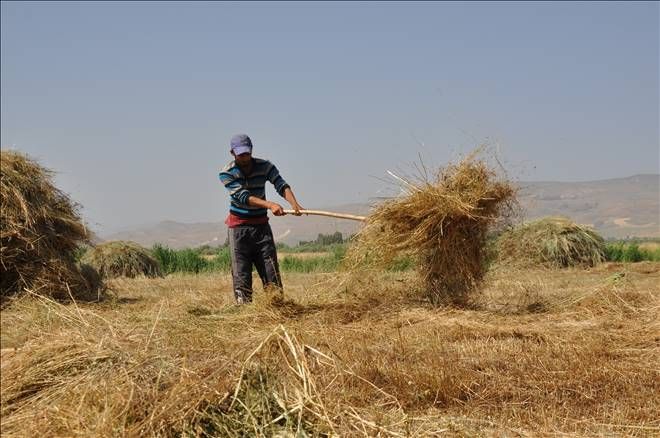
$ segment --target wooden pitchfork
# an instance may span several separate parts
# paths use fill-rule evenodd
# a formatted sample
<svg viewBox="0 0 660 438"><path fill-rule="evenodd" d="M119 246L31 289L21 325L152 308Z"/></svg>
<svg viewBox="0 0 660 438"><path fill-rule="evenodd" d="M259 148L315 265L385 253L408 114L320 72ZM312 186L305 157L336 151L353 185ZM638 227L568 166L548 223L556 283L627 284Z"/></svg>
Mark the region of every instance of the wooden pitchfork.
<svg viewBox="0 0 660 438"><path fill-rule="evenodd" d="M341 213L337 213L325 211L317 210L300 210L300 213L304 215L315 215L346 219L358 221L366 221L366 216L361 216ZM295 210L285 209L284 212L286 214L295 214Z"/></svg>

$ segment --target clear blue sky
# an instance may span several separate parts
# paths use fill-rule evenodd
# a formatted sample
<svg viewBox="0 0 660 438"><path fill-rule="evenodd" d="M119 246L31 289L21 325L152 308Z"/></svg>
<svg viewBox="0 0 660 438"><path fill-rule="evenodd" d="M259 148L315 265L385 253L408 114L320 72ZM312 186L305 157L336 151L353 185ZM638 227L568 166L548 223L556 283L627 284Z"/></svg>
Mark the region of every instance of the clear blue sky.
<svg viewBox="0 0 660 438"><path fill-rule="evenodd" d="M217 178L217 172L229 159L228 142L233 133L246 132L254 139L256 156L273 159L307 209L368 200L382 193L385 170L403 168L420 154L434 167L484 141L499 142L501 155L512 174L523 179L571 181L622 177L640 173L659 173L659 3L370 3L114 3L2 2L1 55L1 145L24 150L58 172L57 184L83 205L84 217L103 233L130 225L168 219L182 221L222 221L227 210L227 197Z"/></svg>

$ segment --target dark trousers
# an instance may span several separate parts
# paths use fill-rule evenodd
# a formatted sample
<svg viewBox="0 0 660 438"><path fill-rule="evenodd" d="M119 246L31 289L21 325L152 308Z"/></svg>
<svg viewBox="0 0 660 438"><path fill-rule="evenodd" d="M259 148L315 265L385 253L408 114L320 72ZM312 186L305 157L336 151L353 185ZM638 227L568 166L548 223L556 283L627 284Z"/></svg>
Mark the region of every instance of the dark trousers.
<svg viewBox="0 0 660 438"><path fill-rule="evenodd" d="M235 297L238 303L252 302L252 270L254 264L260 277L264 287L275 286L281 289L282 285L274 240L270 224L244 225L228 229L228 236L231 258L233 286Z"/></svg>

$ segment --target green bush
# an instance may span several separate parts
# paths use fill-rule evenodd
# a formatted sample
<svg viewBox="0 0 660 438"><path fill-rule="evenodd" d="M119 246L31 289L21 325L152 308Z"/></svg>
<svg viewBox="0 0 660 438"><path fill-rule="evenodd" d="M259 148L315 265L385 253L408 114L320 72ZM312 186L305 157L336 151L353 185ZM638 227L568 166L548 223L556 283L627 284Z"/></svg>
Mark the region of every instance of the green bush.
<svg viewBox="0 0 660 438"><path fill-rule="evenodd" d="M345 246L340 245L333 248L331 253L327 255L316 257L302 259L297 257L285 256L281 258L280 265L281 270L285 272L301 272L305 273L314 272L328 272L337 271L346 252Z"/></svg>
<svg viewBox="0 0 660 438"><path fill-rule="evenodd" d="M195 248L195 251L199 253L201 255L209 256L211 255L215 255L222 247L213 246L206 244Z"/></svg>
<svg viewBox="0 0 660 438"><path fill-rule="evenodd" d="M176 256L178 270L185 272L198 273L206 270L208 264L206 260L202 257L200 253L192 249L185 249L177 251Z"/></svg>
<svg viewBox="0 0 660 438"><path fill-rule="evenodd" d="M162 267L163 273L168 274L179 272L186 273L215 272L231 272L231 258L229 248L225 246L217 248L213 258L208 260L201 256L208 251L208 248L182 249L176 250L156 243L151 251L154 257ZM279 253L279 262L281 271L306 273L315 272L333 272L339 269L347 251L347 243L326 245L309 244L288 249ZM403 271L413 267L413 260L408 257L403 257L394 261L389 270L394 271ZM291 253L304 253L306 252L323 252L327 254L317 257L303 258L286 256Z"/></svg>
<svg viewBox="0 0 660 438"><path fill-rule="evenodd" d="M606 260L609 261L618 262L622 261L623 257L624 248L623 244L614 244L610 243L605 246L604 252Z"/></svg>
<svg viewBox="0 0 660 438"><path fill-rule="evenodd" d="M207 262L208 263L207 270L214 271L218 271L227 272L231 270L231 262L230 251L228 247L220 247L215 254L215 258Z"/></svg>
<svg viewBox="0 0 660 438"><path fill-rule="evenodd" d="M623 256L623 261L628 262L639 262L643 260L643 255L639 248L638 244L632 244L627 246L624 251Z"/></svg>
<svg viewBox="0 0 660 438"><path fill-rule="evenodd" d="M605 248L605 256L607 261L618 262L629 262L652 261L660 261L660 248L658 248L651 250L640 248L637 242L634 241L629 243L623 242L612 242L607 244Z"/></svg>
<svg viewBox="0 0 660 438"><path fill-rule="evenodd" d="M332 234L325 234L319 233L316 240L312 241L301 241L298 246L303 246L307 245L314 244L321 246L325 246L333 244L340 244L345 242L341 232L338 231Z"/></svg>
<svg viewBox="0 0 660 438"><path fill-rule="evenodd" d="M159 244L155 244L151 251L155 259L159 261L161 267L164 274L175 272L177 266L176 263L176 251L163 246Z"/></svg>
<svg viewBox="0 0 660 438"><path fill-rule="evenodd" d="M152 254L160 263L164 273L167 274L178 272L198 273L207 270L209 263L203 258L198 250L190 249L174 250L156 243L152 249Z"/></svg>

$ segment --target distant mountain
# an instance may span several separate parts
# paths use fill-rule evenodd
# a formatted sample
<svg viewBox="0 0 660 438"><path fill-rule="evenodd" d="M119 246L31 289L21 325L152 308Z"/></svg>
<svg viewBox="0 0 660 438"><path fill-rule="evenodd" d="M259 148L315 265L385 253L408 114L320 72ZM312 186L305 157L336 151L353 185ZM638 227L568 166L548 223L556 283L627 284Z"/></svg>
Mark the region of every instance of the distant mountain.
<svg viewBox="0 0 660 438"><path fill-rule="evenodd" d="M171 221L163 221L158 223L143 225L131 230L127 230L115 233L105 236L105 240L127 240L134 241L144 246L151 246L156 243L162 244L172 248L180 248L201 246L207 244L213 246L221 245L225 242L226 234L226 226L221 223L182 223Z"/></svg>
<svg viewBox="0 0 660 438"><path fill-rule="evenodd" d="M579 223L590 225L605 237L621 238L631 236L660 237L660 175L644 174L625 178L573 183L551 182L537 182L521 183L520 202L525 209L527 218L531 219L551 215L564 215Z"/></svg>
<svg viewBox="0 0 660 438"><path fill-rule="evenodd" d="M624 178L585 182L520 182L519 200L524 210L524 219L529 220L545 216L556 215L566 216L579 223L590 225L605 237L619 238L628 237L660 237L660 175L645 174ZM206 244L211 245L224 244L228 232L223 222L209 223L181 223L170 221L163 222L105 236L105 240L132 240L148 247L158 242L173 248L193 247ZM277 241L293 245L302 240L314 240L319 233L328 234L338 231L347 236L359 230L360 222L316 216L286 216L271 218L270 222ZM367 204L349 204L335 207L328 207L327 210L362 215L367 215L371 207Z"/></svg>
<svg viewBox="0 0 660 438"><path fill-rule="evenodd" d="M194 247L204 245L214 246L223 244L227 238L227 228L224 222L206 223L181 223L170 221L165 221L154 224L142 226L104 236L104 240L132 240L144 246L151 246L155 243L159 243L175 248ZM276 241L294 245L300 241L316 239L319 233L327 234L339 231L346 236L355 233L359 228L359 222L318 216L303 216L299 217L288 215L281 217L271 217L270 222ZM327 209L331 211L366 215L370 207L365 204L350 204Z"/></svg>

